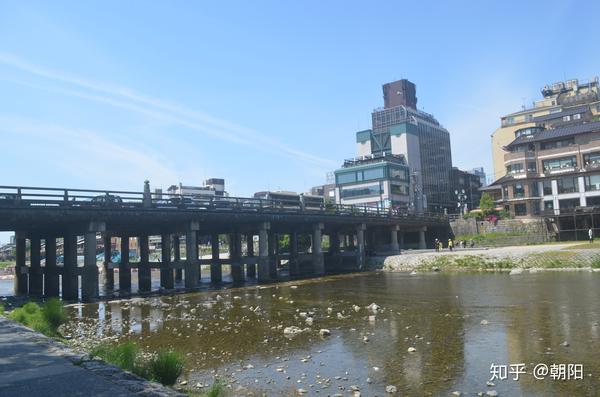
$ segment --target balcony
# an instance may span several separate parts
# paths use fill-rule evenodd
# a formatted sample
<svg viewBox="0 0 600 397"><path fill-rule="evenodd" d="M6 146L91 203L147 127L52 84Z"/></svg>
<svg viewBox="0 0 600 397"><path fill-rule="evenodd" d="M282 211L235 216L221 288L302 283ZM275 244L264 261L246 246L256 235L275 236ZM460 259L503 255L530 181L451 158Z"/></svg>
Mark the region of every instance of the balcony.
<svg viewBox="0 0 600 397"><path fill-rule="evenodd" d="M504 157L505 166L508 161L520 159L526 158L524 159L528 160L534 160L536 157L536 153L533 151L520 151L518 152L510 152L505 154Z"/></svg>

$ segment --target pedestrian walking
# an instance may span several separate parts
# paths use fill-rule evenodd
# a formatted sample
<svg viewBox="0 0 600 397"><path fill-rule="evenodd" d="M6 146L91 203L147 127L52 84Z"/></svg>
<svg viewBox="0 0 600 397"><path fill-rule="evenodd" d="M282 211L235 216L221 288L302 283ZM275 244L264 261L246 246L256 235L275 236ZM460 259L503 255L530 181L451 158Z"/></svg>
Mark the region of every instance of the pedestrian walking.
<svg viewBox="0 0 600 397"><path fill-rule="evenodd" d="M589 242L592 243L593 243L593 229L591 228L589 228L588 232Z"/></svg>
<svg viewBox="0 0 600 397"><path fill-rule="evenodd" d="M453 243L452 239L448 239L448 249L451 251L453 251Z"/></svg>

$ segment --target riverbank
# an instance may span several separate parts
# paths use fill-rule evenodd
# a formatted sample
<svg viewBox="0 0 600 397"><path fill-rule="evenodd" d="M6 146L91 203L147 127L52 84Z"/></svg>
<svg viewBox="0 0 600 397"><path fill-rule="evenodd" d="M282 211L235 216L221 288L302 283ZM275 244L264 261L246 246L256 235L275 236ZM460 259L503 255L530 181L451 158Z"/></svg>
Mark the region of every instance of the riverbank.
<svg viewBox="0 0 600 397"><path fill-rule="evenodd" d="M374 267L392 272L435 271L509 271L513 272L551 270L557 271L564 270L577 270L600 271L600 249L594 244L587 247L580 242L572 243L490 248L446 250L438 252L432 250L406 251L399 255L375 259L372 263Z"/></svg>
<svg viewBox="0 0 600 397"><path fill-rule="evenodd" d="M80 353L60 342L43 335L4 317L0 316L0 356L3 360L0 364L0 395L71 396L108 395L117 397L124 396L140 395L158 397L177 397L185 395L156 383L145 380L98 360L92 360L85 354Z"/></svg>

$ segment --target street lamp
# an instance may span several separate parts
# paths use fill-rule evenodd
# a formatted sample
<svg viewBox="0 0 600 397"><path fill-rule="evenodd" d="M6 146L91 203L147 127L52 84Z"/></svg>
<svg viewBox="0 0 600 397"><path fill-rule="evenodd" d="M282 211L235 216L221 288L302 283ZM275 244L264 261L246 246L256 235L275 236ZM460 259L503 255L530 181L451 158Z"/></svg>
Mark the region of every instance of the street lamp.
<svg viewBox="0 0 600 397"><path fill-rule="evenodd" d="M461 191L455 190L455 194L457 197L457 207L459 208L459 212L464 215L465 214L467 197L466 193L464 189L461 189Z"/></svg>

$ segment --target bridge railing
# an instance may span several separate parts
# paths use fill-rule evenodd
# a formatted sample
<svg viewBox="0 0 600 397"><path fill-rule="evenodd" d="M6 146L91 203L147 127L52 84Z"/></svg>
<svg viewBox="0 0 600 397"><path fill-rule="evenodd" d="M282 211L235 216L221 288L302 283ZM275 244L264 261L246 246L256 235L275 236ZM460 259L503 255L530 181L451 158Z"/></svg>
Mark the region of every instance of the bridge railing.
<svg viewBox="0 0 600 397"><path fill-rule="evenodd" d="M57 207L91 209L152 209L226 212L224 211L251 212L296 213L314 213L347 216L408 219L414 219L438 221L447 219L445 215L436 213L413 214L405 211L366 206L334 204L325 202L317 203L311 202L299 203L275 199L174 194L148 193L140 192L58 188L5 186L0 186L0 207Z"/></svg>

